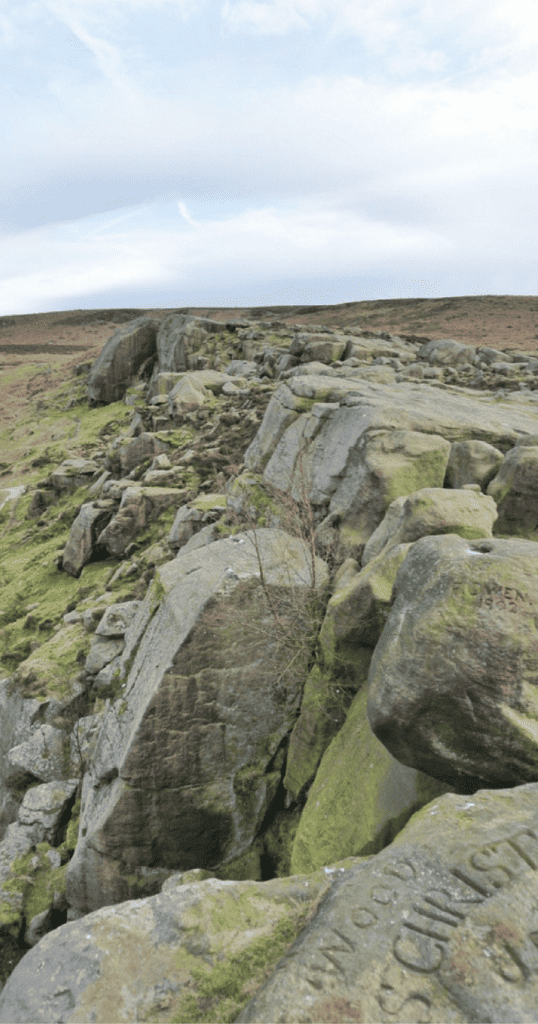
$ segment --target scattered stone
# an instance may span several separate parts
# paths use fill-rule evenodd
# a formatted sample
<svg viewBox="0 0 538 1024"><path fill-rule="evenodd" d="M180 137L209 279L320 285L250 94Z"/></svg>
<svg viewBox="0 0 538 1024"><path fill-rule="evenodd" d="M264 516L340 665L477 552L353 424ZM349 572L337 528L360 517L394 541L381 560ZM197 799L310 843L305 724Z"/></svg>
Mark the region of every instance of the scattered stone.
<svg viewBox="0 0 538 1024"><path fill-rule="evenodd" d="M322 871L331 884L341 857L351 856L361 880L390 853L427 807L419 843L413 832L415 879L428 879L446 894L445 828L454 800L486 801L495 844L471 858L473 870L492 870L496 891L467 921L436 905L435 929L456 925L459 938L425 934L419 892L402 903L403 937L380 915L375 878L348 905L374 898L378 924L366 946L349 937L347 918L325 948L322 910L302 931L290 954L255 998L246 1020L532 1020L533 953L519 926L533 933L531 889L497 853L525 845L526 866L535 865L529 843L495 831L497 786L512 785L513 800L538 778L533 665L538 464L538 359L525 354L355 329L285 329L274 321L228 325L176 313L160 324L142 316L110 347L109 382L92 367L91 403L118 400L137 374L152 376L149 388L140 380L128 435L107 434L108 451L84 448L93 458L66 460L33 496L30 518L41 514L57 496L84 484L89 497L63 551L64 569L77 577L91 558L132 555L141 532L169 506L179 510L167 544L154 542L139 563L126 561L109 575L107 591L136 575L131 601L94 614L71 601L55 636L17 667L16 680L35 693L55 688L59 701L23 700L21 732L13 728L14 698L9 696L0 744L0 795L6 826L0 846L0 879L7 879L13 858L27 856L49 828L37 785L20 793L49 764L52 786L65 770L65 735L59 715L68 701L84 710L83 688L106 697L102 712L79 718L69 737L72 775L83 773L81 820L75 855L67 867L34 853L25 876L6 890L10 927L21 928L33 869L68 872L67 897L56 884L47 905L26 918L25 940L41 950L60 907L74 926L89 909L119 922L123 901L132 900L129 922L141 922L163 881L177 869L198 900L203 884L238 886L208 876L261 878L262 859L279 873ZM289 496L311 508L317 550L336 568L314 654L282 684L283 644L266 638L275 624L265 608L254 547L245 561L245 533L223 540L218 520L226 511L256 519L258 536L282 530ZM126 1003L119 1015L201 1016L213 1010L193 973L188 993L169 984L169 969L134 996L106 974L106 988ZM311 937L329 967L324 975L316 961L306 986L285 972ZM285 604L291 590L277 574L298 566L291 548L274 559L267 549L271 593ZM71 995L53 1019L77 1019L86 1012ZM249 977L234 1014L266 979ZM346 974L339 941L360 957ZM94 678L78 671L99 618L88 661ZM220 467L216 482L204 477L204 461ZM484 963L494 964L495 983L482 982ZM101 1003L94 987L90 1016L98 1022ZM384 941L396 956L383 973ZM48 749L62 735L62 763ZM246 628L262 629L259 651ZM432 968L430 961L446 948L448 958ZM280 330L282 347L262 333ZM225 955L231 940L216 929ZM519 806L503 820L519 824ZM283 504L272 499L270 487L280 489ZM227 466L243 461L234 480ZM468 822L458 840L464 853ZM139 360L145 336L151 351ZM186 424L174 431L170 415ZM24 628L37 627L30 613Z"/></svg>
<svg viewBox="0 0 538 1024"><path fill-rule="evenodd" d="M131 601L110 605L104 613L95 631L96 636L111 637L123 637L134 618L140 606L140 601Z"/></svg>
<svg viewBox="0 0 538 1024"><path fill-rule="evenodd" d="M51 484L54 490L59 493L73 491L82 486L87 485L92 477L97 473L100 468L97 463L90 459L78 458L71 458L66 460L51 473L50 478Z"/></svg>
<svg viewBox="0 0 538 1024"><path fill-rule="evenodd" d="M129 545L144 527L157 520L162 512L171 506L180 504L185 495L185 491L174 488L132 486L124 489L119 509L97 538L97 544L102 545L112 555L120 556L125 553Z"/></svg>

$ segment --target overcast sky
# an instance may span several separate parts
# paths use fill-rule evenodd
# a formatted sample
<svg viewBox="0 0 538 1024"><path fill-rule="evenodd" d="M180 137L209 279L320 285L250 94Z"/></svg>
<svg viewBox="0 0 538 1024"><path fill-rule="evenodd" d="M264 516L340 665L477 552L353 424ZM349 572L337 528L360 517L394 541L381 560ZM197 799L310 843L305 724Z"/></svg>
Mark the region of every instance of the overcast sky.
<svg viewBox="0 0 538 1024"><path fill-rule="evenodd" d="M318 304L370 299L488 294L538 295L538 21L536 0L188 0L0 0L0 315L81 308Z"/></svg>

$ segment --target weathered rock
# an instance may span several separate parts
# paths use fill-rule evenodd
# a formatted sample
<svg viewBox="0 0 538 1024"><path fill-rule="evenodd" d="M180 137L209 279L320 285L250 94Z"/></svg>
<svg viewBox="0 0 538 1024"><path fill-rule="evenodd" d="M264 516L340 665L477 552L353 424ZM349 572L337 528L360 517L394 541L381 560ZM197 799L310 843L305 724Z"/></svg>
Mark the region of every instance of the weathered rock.
<svg viewBox="0 0 538 1024"><path fill-rule="evenodd" d="M65 868L62 864L60 851L49 847L44 835L62 830L60 817L56 826L51 829L46 827L46 821L50 819L49 811L57 818L58 801L63 802L62 815L68 811L67 803L72 803L74 790L72 784L77 785L77 780L70 780L54 787L49 799L43 802L40 817L30 825L22 825L18 822L10 825L0 845L0 908L2 928L0 939L3 955L7 951L4 942L6 932L12 936L20 936L25 925L24 938L26 942L38 941L40 934L46 926L53 927L53 911L62 912L64 921L67 909L65 898ZM65 801L69 789L72 795ZM3 960L1 966L5 970L6 964Z"/></svg>
<svg viewBox="0 0 538 1024"><path fill-rule="evenodd" d="M210 1020L232 1019L299 933L304 922L337 874L320 872L307 878L275 879L264 883L220 881L206 872L194 871L170 876L162 887L163 892L141 901L128 901L117 907L105 907L55 930L25 955L9 979L0 997L0 1022L92 1020L96 1022L143 1019L168 1021L179 1013L183 1019L197 1020L203 1004ZM220 987L211 985L211 964L219 967Z"/></svg>
<svg viewBox="0 0 538 1024"><path fill-rule="evenodd" d="M229 363L225 370L225 374L232 376L239 376L247 378L254 377L258 375L259 368L257 363L253 361L235 359Z"/></svg>
<svg viewBox="0 0 538 1024"><path fill-rule="evenodd" d="M119 455L122 475L126 476L141 463L147 459L152 458L157 454L169 451L169 445L163 442L152 433L146 432L142 432L124 445L120 445L119 450Z"/></svg>
<svg viewBox="0 0 538 1024"><path fill-rule="evenodd" d="M364 684L351 704L343 725L326 750L317 769L294 839L291 860L291 874L307 873L348 856L365 856L381 851L399 833L412 814L434 798L449 791L451 787L397 761L374 735L370 729L366 713L368 690Z"/></svg>
<svg viewBox="0 0 538 1024"><path fill-rule="evenodd" d="M9 751L30 739L40 715L45 715L47 711L46 705L36 699L26 699L10 684L11 680L5 679L0 682L0 840L3 839L7 826L16 820L21 800L13 793L8 780L12 778L12 767L9 760Z"/></svg>
<svg viewBox="0 0 538 1024"><path fill-rule="evenodd" d="M180 372L199 369L198 360L199 350L211 335L225 331L225 324L205 318L197 317L190 314L171 314L160 321L157 338L158 365L159 373Z"/></svg>
<svg viewBox="0 0 538 1024"><path fill-rule="evenodd" d="M95 474L99 469L98 464L91 459L79 458L70 458L61 463L50 475L50 481L54 490L61 493L64 492L75 491L77 488L88 484Z"/></svg>
<svg viewBox="0 0 538 1024"><path fill-rule="evenodd" d="M89 404L108 404L122 399L129 385L145 361L156 353L156 335L159 324L157 320L144 316L135 319L117 330L108 340L97 359L93 364L89 376L87 390Z"/></svg>
<svg viewBox="0 0 538 1024"><path fill-rule="evenodd" d="M179 508L172 526L167 538L168 543L172 549L178 550L207 524L209 518L222 513L226 507L227 503L226 495L216 494L208 494L202 498L196 499L188 505L184 505Z"/></svg>
<svg viewBox="0 0 538 1024"><path fill-rule="evenodd" d="M491 525L496 517L495 507L489 498L468 489L451 490L427 488L392 502L382 522L366 544L362 558L363 569L359 573L356 561L350 558L335 580L320 633L321 658L313 668L306 682L300 713L291 735L284 784L294 799L298 798L312 781L326 747L343 723L342 711L337 708L345 696L350 697L365 683L372 653L384 629L393 599L393 587L397 572L415 540L421 535L448 531L466 536L491 536ZM342 700L334 699L339 692ZM464 485L471 488L479 485Z"/></svg>
<svg viewBox="0 0 538 1024"><path fill-rule="evenodd" d="M487 489L487 494L493 497L499 509L499 529L517 536L526 536L529 531L534 532L538 529L538 505L536 498L538 487L538 436L522 437L514 448L507 453L498 473L491 481Z"/></svg>
<svg viewBox="0 0 538 1024"><path fill-rule="evenodd" d="M535 1021L538 996L538 953L534 939L538 928L535 894L538 863L538 784L532 784L508 790L482 790L469 797L446 794L416 813L387 849L340 874L296 942L276 967L273 974L236 1018L237 1022L302 1022L338 1021L417 1022L441 1023Z"/></svg>
<svg viewBox="0 0 538 1024"><path fill-rule="evenodd" d="M457 489L473 483L481 490L486 488L489 483L497 474L503 462L503 453L493 446L482 441L476 440L470 440L463 442L456 442L452 443L446 471L445 482L448 487Z"/></svg>
<svg viewBox="0 0 538 1024"><path fill-rule="evenodd" d="M79 718L74 726L70 736L70 753L72 770L81 773L85 770L94 752L103 718L103 711Z"/></svg>
<svg viewBox="0 0 538 1024"><path fill-rule="evenodd" d="M95 905L94 893L102 891L109 902L152 896L172 870L160 835L172 823L171 841L189 857L178 865L198 863L198 851L216 831L223 861L205 860L223 877L256 879L271 871L307 870L349 853L377 852L432 793L446 788L446 767L437 756L438 777L397 760L372 732L365 711L368 673L399 597L397 574L423 542L462 538L469 544L484 543L497 531L535 543L538 430L536 383L538 360L446 340L424 344L405 337L313 327L296 333L287 352L263 335L275 325L261 322L238 331L245 359L227 363L199 321L188 317L189 331L176 323L181 370L173 374L156 366L151 385L126 400L137 407L127 437L104 437L110 448L96 453L94 475L106 454L105 471L90 487L87 496L120 499L133 480L112 479L128 472L148 485L150 519L155 513L151 494L183 482L192 457L203 464L203 456L240 462L229 423L253 424L266 414L254 443L259 459L226 488L226 498L212 508L191 501L192 492L175 490L175 508L188 504L196 519L178 522L181 556L195 556L193 584L199 575L200 557L222 532L214 523L224 506L253 515L259 526L282 527L285 521L267 483L302 501L303 486L313 505L318 553L334 548L338 570L314 655L298 672L283 710L270 705L278 728L264 722L263 672L271 684L282 672L271 640L256 659L253 645L230 643L230 633L250 614L252 627L273 631L275 625L258 600L262 592L254 577L232 563L222 585L180 605L179 596L171 619L176 636L190 620L191 632L170 656L168 668L151 660L158 655L153 599L141 603L124 634L96 633L93 648L110 648L92 684L92 697L105 685L105 709L79 721L70 736L72 773L86 772L77 866L70 869L73 898L68 914L71 921ZM528 766L532 762L532 623L512 629L513 612L504 635L515 649L527 707L501 695ZM11 930L26 924L25 939L32 944L55 925L51 907L67 912L66 896L41 905L33 899L25 852L12 885ZM155 544L135 563L124 563L105 586L112 591L133 573L137 597L152 569L170 555L163 544ZM170 434L170 447L193 445L172 468L149 432L173 426L166 416L173 387L179 396L174 415L187 413L188 429ZM27 664L23 674L33 693L49 693L51 668L66 639L61 634L33 654L42 660L37 674ZM0 862L16 849L30 850L44 827L11 822ZM444 656L464 642L451 629L450 589L438 601ZM207 423L191 441L190 429L206 417L188 414L200 401L215 407L215 423ZM180 762L193 770L196 785L169 785ZM42 712L28 734L12 740L9 749L28 741L43 724L59 724ZM9 813L16 814L28 773L21 766ZM322 1012L320 1019L353 1019L353 1004ZM445 714L429 735L435 755L443 747ZM137 508L126 548L147 521L146 509ZM132 673L148 637L156 648L140 662L134 688ZM407 602L419 621L420 595L407 592ZM506 746L498 760L503 771L513 750L505 733ZM61 656L58 660L66 694L72 683ZM145 694L141 678L149 664L153 691ZM238 739L233 731L242 715L250 723ZM80 626L83 607L63 618ZM71 677L80 667L80 648L73 651ZM77 465L65 474L66 490L74 484ZM246 397L248 402L222 403L220 396ZM412 1001L403 1010L415 1020L417 1003ZM215 334L238 327L212 323ZM250 714L244 687L257 708ZM469 777L453 787L469 791ZM275 394L264 410L264 391ZM218 986L218 963L209 971ZM154 599L163 596L158 575ZM286 381L276 388L260 379ZM493 397L478 390L500 387ZM272 415L273 435L263 433ZM246 792L251 798L246 829ZM50 496L50 480L40 484ZM205 1015L198 1003L193 1016Z"/></svg>
<svg viewBox="0 0 538 1024"><path fill-rule="evenodd" d="M216 370L200 370L182 374L168 395L168 409L171 416L179 417L202 406L211 398L212 394L219 394L225 385L234 383L233 379L226 374Z"/></svg>
<svg viewBox="0 0 538 1024"><path fill-rule="evenodd" d="M102 502L90 502L83 505L70 530L62 557L62 569L73 576L78 577L83 567L91 558L96 540L96 538L110 520L117 505L111 499L103 509Z"/></svg>
<svg viewBox="0 0 538 1024"><path fill-rule="evenodd" d="M361 557L364 546L394 499L426 487L443 488L449 463L454 474L455 458L462 459L461 447L450 460L452 444L480 440L506 455L519 442L538 430L538 406L521 394L507 396L514 401L498 403L491 396L473 395L466 389L401 382L396 388L352 377L347 377L305 375L291 378L277 388L267 407L260 429L243 457L246 467L253 472L263 473L263 480L300 499L303 485L319 514L339 517L339 556ZM538 523L538 506L532 516L530 494L525 500L525 520L517 535L528 535ZM535 447L518 446L528 474L533 480ZM508 481L503 489L502 500L497 501L500 527L512 493ZM495 496L495 478L488 484L488 494Z"/></svg>
<svg viewBox="0 0 538 1024"><path fill-rule="evenodd" d="M52 912L51 908L49 908L33 916L26 929L24 937L26 942L29 946L35 946L40 940L45 935L51 930Z"/></svg>
<svg viewBox="0 0 538 1024"><path fill-rule="evenodd" d="M94 675L98 673L115 658L122 653L124 646L124 639L119 637L94 636L92 640L90 650L85 662L85 668L87 672Z"/></svg>
<svg viewBox="0 0 538 1024"><path fill-rule="evenodd" d="M43 782L50 782L62 778L64 767L63 745L64 737L62 732L48 724L42 724L34 731L30 739L12 748L8 753L9 779L13 784L17 780L24 780L29 774Z"/></svg>
<svg viewBox="0 0 538 1024"><path fill-rule="evenodd" d="M122 698L108 709L82 793L81 834L67 873L68 903L82 913L127 898L125 877L136 866L159 864L171 869L212 868L246 852L278 790L284 756L283 742L296 716L304 675L304 663L286 672L287 647L278 636L268 644L267 633L273 623L259 579L260 569L251 533L242 533L179 556L156 570L156 578L127 633L124 660L136 652ZM282 618L298 627L311 583L311 567L305 543L280 531L260 530L257 536L266 583L281 606L292 584L296 589L297 607L281 607ZM317 586L324 587L328 572L321 559L316 559ZM136 630L145 627L143 634L136 651ZM255 630L245 626L245 607ZM163 601L151 618L157 600Z"/></svg>
<svg viewBox="0 0 538 1024"><path fill-rule="evenodd" d="M391 503L382 521L366 543L362 557L362 565L366 566L372 559L397 545L415 541L424 536L438 534L455 534L467 538L492 537L492 527L498 516L495 503L489 495L483 495L478 484L470 484L461 489L425 488L407 496L401 496Z"/></svg>
<svg viewBox="0 0 538 1024"><path fill-rule="evenodd" d="M332 739L342 727L354 694L365 684L373 650L384 627L390 608L394 580L399 566L405 558L410 545L397 545L381 558L376 559L360 572L356 561L350 558L341 566L333 582L333 592L328 603L319 636L320 654L305 683L300 713L290 736L284 785L294 800L299 800L313 780L323 755ZM349 764L352 785L356 770Z"/></svg>
<svg viewBox="0 0 538 1024"><path fill-rule="evenodd" d="M163 398L167 400L168 395L174 386L182 377L182 373L176 372L155 372L150 383L146 400L148 404L154 404L154 398L162 399Z"/></svg>
<svg viewBox="0 0 538 1024"><path fill-rule="evenodd" d="M41 837L40 841L46 841L54 845L58 837L58 828L69 803L73 801L74 795L78 785L78 779L74 778L64 781L58 780L31 788L25 794L19 811L18 818L20 824L26 826L39 826Z"/></svg>
<svg viewBox="0 0 538 1024"><path fill-rule="evenodd" d="M261 883L194 879L173 874L153 898L100 909L47 935L16 967L0 996L0 1022L53 1021L155 1019L231 1019L242 1022L380 1021L467 1024L477 1020L533 1022L538 994L538 955L533 937L537 929L534 873L538 868L537 783L508 790L481 790L469 798L447 793L414 815L390 846L375 856L348 859L316 873Z"/></svg>
<svg viewBox="0 0 538 1024"><path fill-rule="evenodd" d="M129 626L133 620L140 606L140 601L130 601L111 605L107 608L97 626L95 633L96 636L110 637L123 637Z"/></svg>
<svg viewBox="0 0 538 1024"><path fill-rule="evenodd" d="M516 785L538 779L537 685L538 649L538 543L515 539L466 540L453 534L423 537L412 545L395 579L392 608L370 664L369 679L368 719L375 734L398 760L443 780L465 793L482 786Z"/></svg>
<svg viewBox="0 0 538 1024"><path fill-rule="evenodd" d="M179 505L186 492L175 488L137 486L124 488L119 509L97 538L97 543L105 547L110 554L120 556L143 528L156 520L163 511L171 506Z"/></svg>

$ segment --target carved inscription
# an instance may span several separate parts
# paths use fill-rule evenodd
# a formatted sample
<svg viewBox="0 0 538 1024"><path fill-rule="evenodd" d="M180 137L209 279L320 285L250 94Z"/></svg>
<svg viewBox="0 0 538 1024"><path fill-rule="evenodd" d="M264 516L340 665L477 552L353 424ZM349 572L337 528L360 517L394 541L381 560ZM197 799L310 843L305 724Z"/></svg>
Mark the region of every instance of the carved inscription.
<svg viewBox="0 0 538 1024"><path fill-rule="evenodd" d="M515 613L524 610L534 612L536 611L532 600L529 595L518 588L505 585L491 579L481 583L471 584L470 590L477 598L477 604L478 608L495 609Z"/></svg>
<svg viewBox="0 0 538 1024"><path fill-rule="evenodd" d="M381 977L377 999L382 1012L401 1020L415 1020L419 1024L428 1024L431 1020L431 979L441 967L448 944L473 910L531 869L538 870L538 831L526 829L510 838L470 851L464 861L448 869L452 879L448 887L430 888L403 910L401 922L392 942L392 956ZM357 948L363 950L369 929L382 924L387 910L397 905L401 898L406 896L406 881L416 881L417 871L411 860L404 859L389 864L383 869L389 884L372 886L364 905L351 907L345 928L331 929L319 951L321 961L318 965L310 965L308 981L317 992L323 989L323 976L332 975L352 985L356 977L354 958ZM538 928L528 935L523 954L499 925L488 949L487 963L508 982L522 982L538 969ZM393 886L389 881L390 876L402 882Z"/></svg>

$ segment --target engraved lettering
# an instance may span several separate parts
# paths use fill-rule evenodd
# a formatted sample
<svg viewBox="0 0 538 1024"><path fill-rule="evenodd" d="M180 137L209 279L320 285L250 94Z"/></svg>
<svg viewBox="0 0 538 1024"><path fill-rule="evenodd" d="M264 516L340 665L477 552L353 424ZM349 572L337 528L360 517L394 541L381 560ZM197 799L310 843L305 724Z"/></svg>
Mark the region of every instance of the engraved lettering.
<svg viewBox="0 0 538 1024"><path fill-rule="evenodd" d="M371 910L364 908L358 908L350 918L353 924L362 929L369 927L376 923L378 919L377 915Z"/></svg>
<svg viewBox="0 0 538 1024"><path fill-rule="evenodd" d="M420 938L416 933L406 933L401 929L393 944L394 957L404 966L421 973L431 973L437 970L441 963L443 955L443 948L437 943L433 943L429 937Z"/></svg>
<svg viewBox="0 0 538 1024"><path fill-rule="evenodd" d="M417 904L413 904L413 910L417 913L425 917L452 927L457 927L460 921L449 918L438 911L431 910L425 907L422 907ZM457 916L463 920L464 915L460 914Z"/></svg>
<svg viewBox="0 0 538 1024"><path fill-rule="evenodd" d="M399 1014L398 1019L403 1024L426 1024L430 1024L431 1020L431 1001L422 994L412 993L392 1010L386 1010L390 1013Z"/></svg>
<svg viewBox="0 0 538 1024"><path fill-rule="evenodd" d="M393 961L384 970L377 999L381 1009L392 1015L399 1014L399 1020L402 1020L402 1012L404 1007L410 1010L409 1004L418 1001L420 1005L416 1009L415 1015L411 1019L418 1024L427 1024L431 1019L430 1013L431 1001L427 995L420 991L420 980L398 964Z"/></svg>
<svg viewBox="0 0 538 1024"><path fill-rule="evenodd" d="M370 891L370 895L373 900L378 903L384 904L384 905L395 902L398 898L398 892L394 890L389 890L382 887L379 887Z"/></svg>
<svg viewBox="0 0 538 1024"><path fill-rule="evenodd" d="M529 831L517 835L512 839L506 840L526 862L534 870L538 869L538 839Z"/></svg>
<svg viewBox="0 0 538 1024"><path fill-rule="evenodd" d="M444 930L441 925L434 926L433 924L428 926L426 922L422 923L423 922L418 923L407 919L405 926L419 933L444 942L448 941L450 937L450 933L445 926Z"/></svg>
<svg viewBox="0 0 538 1024"><path fill-rule="evenodd" d="M516 588L502 585L492 580L483 583L478 601L478 607L484 607L490 610L494 608L512 613L516 613L525 606L533 610L533 603L528 594L523 592Z"/></svg>
<svg viewBox="0 0 538 1024"><path fill-rule="evenodd" d="M445 890L430 890L424 897L424 901L439 910L455 917L461 921L465 920L465 914L453 908L452 904L471 903L483 902L475 897L462 897L458 898L453 896Z"/></svg>
<svg viewBox="0 0 538 1024"><path fill-rule="evenodd" d="M458 868L450 868L450 873L470 887L474 889L481 894L483 898L489 898L493 895L493 891L490 889L485 887L481 878L480 881L472 876L468 869L464 870L458 867ZM477 900L474 902L482 902Z"/></svg>
<svg viewBox="0 0 538 1024"><path fill-rule="evenodd" d="M350 949L354 951L356 948L356 944L340 931L335 928L330 929L344 942L350 947Z"/></svg>
<svg viewBox="0 0 538 1024"><path fill-rule="evenodd" d="M329 947L320 949L320 951L326 958L336 969L339 973L345 976L345 971L341 964L332 954L333 950L337 952L349 952L345 949L340 949L333 947Z"/></svg>
<svg viewBox="0 0 538 1024"><path fill-rule="evenodd" d="M411 861L407 860L400 860L394 864L384 868L384 873L396 876L403 880L407 880L416 876L416 871Z"/></svg>
<svg viewBox="0 0 538 1024"><path fill-rule="evenodd" d="M479 870L487 872L489 879L498 889L519 875L528 867L527 861L506 840L485 848L472 854L470 860L472 865Z"/></svg>

